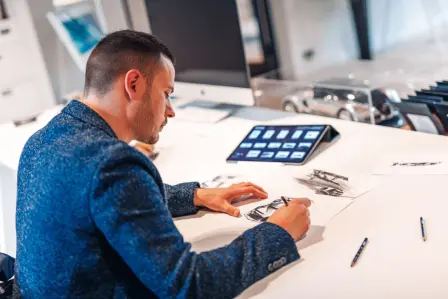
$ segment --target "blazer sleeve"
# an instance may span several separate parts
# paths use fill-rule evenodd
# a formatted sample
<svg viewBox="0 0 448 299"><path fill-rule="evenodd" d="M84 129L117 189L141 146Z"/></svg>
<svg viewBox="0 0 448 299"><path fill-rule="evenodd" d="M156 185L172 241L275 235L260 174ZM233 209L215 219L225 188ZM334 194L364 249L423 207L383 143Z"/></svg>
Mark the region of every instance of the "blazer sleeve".
<svg viewBox="0 0 448 299"><path fill-rule="evenodd" d="M130 152L126 155L122 150L118 153L112 153L110 159L105 159L98 168L92 183L89 203L92 220L110 245L123 259L143 284L160 298L233 298L254 283L287 264L300 258L293 239L283 228L267 222L248 230L227 246L198 254L191 250L191 244L185 242L175 225L169 210L164 201L160 187L154 179L144 160Z"/></svg>
<svg viewBox="0 0 448 299"><path fill-rule="evenodd" d="M187 215L195 214L198 211L194 205L194 195L195 189L200 187L199 182L189 182L175 185L171 185L165 184L165 192L168 208L171 213L173 217L177 217Z"/></svg>

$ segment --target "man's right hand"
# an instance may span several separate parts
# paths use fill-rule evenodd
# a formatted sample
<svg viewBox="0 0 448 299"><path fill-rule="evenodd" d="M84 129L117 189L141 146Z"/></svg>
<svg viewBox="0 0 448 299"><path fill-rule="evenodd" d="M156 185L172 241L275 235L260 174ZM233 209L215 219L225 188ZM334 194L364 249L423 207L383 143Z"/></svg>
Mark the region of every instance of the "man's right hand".
<svg viewBox="0 0 448 299"><path fill-rule="evenodd" d="M310 214L308 208L311 204L311 200L304 198L299 199L292 199L288 204L288 206L283 206L277 210L268 218L267 222L275 224L281 227L287 231L292 237L296 242L309 230L310 224Z"/></svg>

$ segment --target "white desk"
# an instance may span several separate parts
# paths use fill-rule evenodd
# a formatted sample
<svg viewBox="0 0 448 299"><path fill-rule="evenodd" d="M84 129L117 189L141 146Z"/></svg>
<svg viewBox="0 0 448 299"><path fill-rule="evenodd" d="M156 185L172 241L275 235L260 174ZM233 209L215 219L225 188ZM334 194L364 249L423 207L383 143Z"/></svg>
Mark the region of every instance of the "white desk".
<svg viewBox="0 0 448 299"><path fill-rule="evenodd" d="M394 176L376 177L375 189L361 197L329 223L325 229L322 241L300 250L301 261L282 269L246 290L241 298L428 298L446 298L448 290L444 275L448 270L448 259L446 255L448 247L448 235L445 231L448 221L445 212L448 208L445 187L447 176ZM166 183L172 183L193 180L202 175L215 174L223 169L236 170L244 167L255 168L269 172L279 170L278 166L258 163L226 164L225 159L254 124L307 124L330 123L341 133L341 138L328 149L309 161L308 167L339 169L344 173L351 172L370 174L381 157L401 152L418 152L427 153L428 157L440 152L448 152L448 138L444 137L310 116L286 114L274 111L243 108L235 115L213 126L209 125L188 124L174 120L164 129L159 146L163 150L155 162ZM210 238L213 247L218 247L244 230L236 219L222 214L201 214L180 219L175 222L187 241L193 241L194 245L198 239ZM19 153L0 149L0 164L15 174ZM358 263L353 269L348 266L364 238L369 237L370 241ZM419 216L425 216L427 223L428 241L423 243L420 235ZM19 141L13 142L15 150L19 149L24 139L14 135ZM282 166L285 172L295 172L296 166ZM224 230L228 233L223 240L215 237ZM7 135L0 128L0 139ZM2 197L3 202L15 199Z"/></svg>
<svg viewBox="0 0 448 299"><path fill-rule="evenodd" d="M5 252L15 257L16 245L16 238L15 234L5 234L5 232L11 231L15 231L16 186L16 181L18 165L21 153L24 146L29 137L35 132L47 124L49 120L61 110L62 106L57 106L41 114L35 122L18 127L16 127L11 123L0 125L0 142L2 146L0 146L0 252Z"/></svg>
<svg viewBox="0 0 448 299"><path fill-rule="evenodd" d="M329 223L325 229L322 241L299 251L302 260L285 268L257 283L242 294L241 298L416 298L446 298L448 291L445 275L448 271L448 236L446 232L448 204L445 187L448 175L432 176L377 176L375 189L361 197ZM370 175L381 158L398 153L420 152L427 154L428 159L441 152L448 153L448 138L433 135L304 115L290 115L268 110L256 113L250 108L244 108L233 117L226 119L207 131L207 138L196 137L197 144L195 148L187 146L186 138L177 146L166 153L162 152L156 163L166 182L173 183L194 179L198 174L209 173L211 168L237 169L241 167L256 167L268 172L276 166L257 163L234 164L226 165L225 159L255 123L295 124L330 123L341 133L341 138L332 146L310 161L307 167L340 169L343 174L354 172ZM244 230L234 218L224 215L200 213L197 217L188 217L175 222L187 241L204 243L208 236L211 241L210 248L220 246L231 240L233 231L235 236ZM355 267L350 269L350 263L364 238L369 237L370 241ZM419 222L419 216L425 216L429 240L425 244L421 238ZM170 135L182 125L173 123L164 134ZM282 166L286 172L294 172L297 166ZM223 239L217 237L223 231ZM251 118L255 120L243 119L237 117ZM256 120L264 117L265 121ZM281 186L281 181L275 182Z"/></svg>

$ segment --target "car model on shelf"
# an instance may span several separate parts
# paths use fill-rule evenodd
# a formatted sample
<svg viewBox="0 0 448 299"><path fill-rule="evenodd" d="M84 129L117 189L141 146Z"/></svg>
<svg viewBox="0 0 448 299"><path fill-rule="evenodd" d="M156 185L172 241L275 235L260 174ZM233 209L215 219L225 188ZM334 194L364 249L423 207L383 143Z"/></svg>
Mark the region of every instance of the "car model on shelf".
<svg viewBox="0 0 448 299"><path fill-rule="evenodd" d="M283 110L290 112L315 114L353 121L364 122L371 122L371 113L373 116L376 124L393 118L399 116L399 111L393 108L392 102L396 101L391 90L384 90L380 88L372 88L368 85L351 79L339 78L314 83L312 87L306 87L298 89L284 97L282 101ZM369 105L369 98L368 93L370 93L372 102L372 106Z"/></svg>

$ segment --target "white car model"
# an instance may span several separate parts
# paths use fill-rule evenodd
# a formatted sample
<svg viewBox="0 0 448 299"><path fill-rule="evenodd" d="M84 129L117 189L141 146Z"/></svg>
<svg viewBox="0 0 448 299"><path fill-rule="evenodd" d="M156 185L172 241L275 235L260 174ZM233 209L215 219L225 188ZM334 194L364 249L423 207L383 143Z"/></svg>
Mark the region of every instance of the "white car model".
<svg viewBox="0 0 448 299"><path fill-rule="evenodd" d="M370 117L372 113L376 123L392 118L400 113L394 109L388 96L380 89L374 89L370 91L372 102L372 108L369 104L368 95L364 91L326 87L323 83L322 85L315 85L314 87L298 89L293 93L288 95L282 99L282 106L284 110L290 112L315 114L337 118L347 120L362 122L370 122Z"/></svg>

